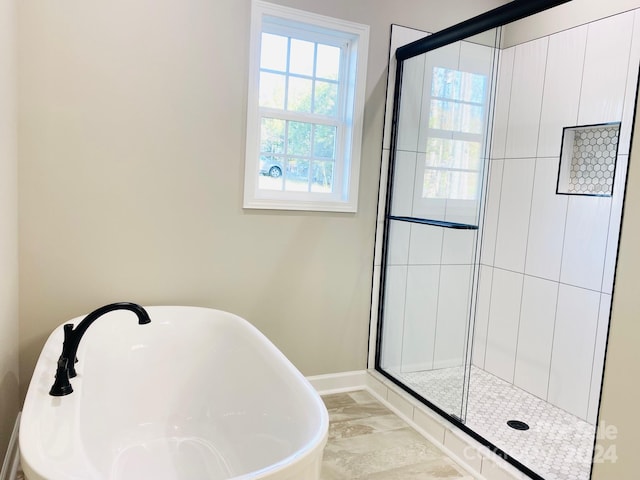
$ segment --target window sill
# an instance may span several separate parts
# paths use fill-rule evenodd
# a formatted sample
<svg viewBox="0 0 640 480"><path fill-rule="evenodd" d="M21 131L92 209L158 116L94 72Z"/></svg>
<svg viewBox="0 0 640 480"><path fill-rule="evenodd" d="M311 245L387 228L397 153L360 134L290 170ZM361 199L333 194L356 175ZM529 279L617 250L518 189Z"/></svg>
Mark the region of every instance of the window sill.
<svg viewBox="0 0 640 480"><path fill-rule="evenodd" d="M300 201L269 199L255 199L251 200L244 200L243 209L272 210L312 211L326 212L349 213L356 213L358 205L354 202Z"/></svg>

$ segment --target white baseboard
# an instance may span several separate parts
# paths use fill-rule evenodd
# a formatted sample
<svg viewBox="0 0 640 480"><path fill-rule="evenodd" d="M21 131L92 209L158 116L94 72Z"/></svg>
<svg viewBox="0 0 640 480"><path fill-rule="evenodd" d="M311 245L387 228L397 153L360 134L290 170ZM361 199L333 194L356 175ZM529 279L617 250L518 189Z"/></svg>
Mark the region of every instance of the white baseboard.
<svg viewBox="0 0 640 480"><path fill-rule="evenodd" d="M367 370L360 370L358 371L353 371L313 376L307 377L307 379L319 394L323 395L335 393L340 393L362 389L367 385Z"/></svg>
<svg viewBox="0 0 640 480"><path fill-rule="evenodd" d="M19 412L16 419L2 466L2 470L0 472L0 480L15 480L19 466L19 454L18 441L21 412Z"/></svg>

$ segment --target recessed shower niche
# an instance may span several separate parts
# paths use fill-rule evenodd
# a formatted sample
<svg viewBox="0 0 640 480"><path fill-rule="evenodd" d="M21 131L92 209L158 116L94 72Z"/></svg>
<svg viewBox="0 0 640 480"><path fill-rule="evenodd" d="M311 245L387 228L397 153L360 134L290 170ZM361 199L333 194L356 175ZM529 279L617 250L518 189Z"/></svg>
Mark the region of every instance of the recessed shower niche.
<svg viewBox="0 0 640 480"><path fill-rule="evenodd" d="M608 124L570 127L563 128L563 132L557 193L581 195L597 195L612 196L620 128L620 122Z"/></svg>
<svg viewBox="0 0 640 480"><path fill-rule="evenodd" d="M594 452L602 380L640 58L640 8L575 26L569 16L553 27L535 15L482 33L462 23L461 35L455 36L456 27L430 36L405 27L393 26L391 44L399 67L390 72L388 110L384 147L389 159L387 175L382 180L375 272L379 272L378 308L373 310L373 325L377 324L375 367L378 372L532 478L548 480L589 480L593 462L613 460L615 452ZM515 418L530 428L518 431L507 424Z"/></svg>

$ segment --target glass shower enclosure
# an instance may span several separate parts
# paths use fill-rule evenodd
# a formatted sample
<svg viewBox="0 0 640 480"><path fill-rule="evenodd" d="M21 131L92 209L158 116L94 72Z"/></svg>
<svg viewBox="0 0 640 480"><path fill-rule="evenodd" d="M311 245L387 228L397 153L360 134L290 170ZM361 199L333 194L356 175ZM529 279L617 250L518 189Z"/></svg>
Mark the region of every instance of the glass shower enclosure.
<svg viewBox="0 0 640 480"><path fill-rule="evenodd" d="M381 374L534 479L558 480L590 478L612 292L640 57L637 9L534 35L525 27L548 25L532 16L568 1L515 1L471 20L398 48L389 152L381 252L375 366Z"/></svg>
<svg viewBox="0 0 640 480"><path fill-rule="evenodd" d="M495 91L494 76L499 30L493 29L474 37L449 44L403 61L401 92L398 99L396 129L387 198L384 287L381 315L384 320L378 361L381 368L404 384L422 386L418 389L432 406L463 421L469 379L471 322L473 318L474 290L478 275L479 229L482 212L482 194L485 181L492 110L489 106ZM431 383L423 372L432 372L440 381Z"/></svg>

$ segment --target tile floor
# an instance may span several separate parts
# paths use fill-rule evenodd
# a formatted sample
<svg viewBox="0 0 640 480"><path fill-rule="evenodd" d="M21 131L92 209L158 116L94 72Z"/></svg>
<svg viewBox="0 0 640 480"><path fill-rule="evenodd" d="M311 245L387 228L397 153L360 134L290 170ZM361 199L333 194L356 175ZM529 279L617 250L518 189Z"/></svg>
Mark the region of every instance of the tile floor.
<svg viewBox="0 0 640 480"><path fill-rule="evenodd" d="M548 480L586 480L590 477L591 457L595 432L595 426L476 367L472 367L466 421L467 426ZM463 374L461 367L430 371L393 373L402 382L434 403L445 411L460 415L462 394ZM520 431L507 427L507 420L522 420L530 426L530 430Z"/></svg>
<svg viewBox="0 0 640 480"><path fill-rule="evenodd" d="M472 480L473 477L457 465L436 447L366 392L358 391L349 393L322 396L330 416L329 438L324 451L321 480L365 479L370 480Z"/></svg>

